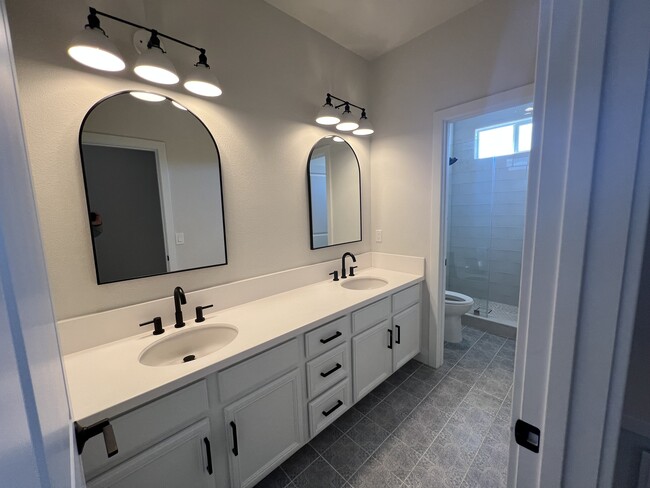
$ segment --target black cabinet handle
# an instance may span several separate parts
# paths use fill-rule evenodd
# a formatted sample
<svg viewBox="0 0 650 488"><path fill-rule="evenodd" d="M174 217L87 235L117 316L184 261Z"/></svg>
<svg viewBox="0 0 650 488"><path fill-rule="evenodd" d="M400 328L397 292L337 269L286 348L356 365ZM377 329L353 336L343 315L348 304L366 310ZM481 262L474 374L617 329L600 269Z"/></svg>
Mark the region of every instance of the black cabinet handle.
<svg viewBox="0 0 650 488"><path fill-rule="evenodd" d="M401 328L399 325L395 325L395 327L397 331L397 337L395 341L396 344L400 344L401 336Z"/></svg>
<svg viewBox="0 0 650 488"><path fill-rule="evenodd" d="M209 475L212 475L213 473L212 457L211 452L211 447L209 439L205 436L204 441L206 449L207 461L207 465L206 469Z"/></svg>
<svg viewBox="0 0 650 488"><path fill-rule="evenodd" d="M392 345L393 341L393 334L391 329L388 329L389 340L388 343L388 348L391 349L394 347Z"/></svg>
<svg viewBox="0 0 650 488"><path fill-rule="evenodd" d="M78 454L82 454L86 442L91 438L102 433L104 439L106 451L108 457L112 457L118 453L118 448L112 425L110 424L110 420L106 418L87 427L83 427L74 421L76 443L77 445Z"/></svg>
<svg viewBox="0 0 650 488"><path fill-rule="evenodd" d="M322 339L319 341L323 344L325 344L341 336L343 334L339 331L338 330L335 334L330 337L326 339Z"/></svg>
<svg viewBox="0 0 650 488"><path fill-rule="evenodd" d="M330 370L327 372L322 372L319 374L323 377L326 377L330 375L341 368L342 366L341 364L337 363L336 362L336 366L335 366Z"/></svg>
<svg viewBox="0 0 650 488"><path fill-rule="evenodd" d="M338 400L336 405L329 410L325 411L322 411L322 414L327 417L328 416L343 405L343 402L340 400Z"/></svg>
<svg viewBox="0 0 650 488"><path fill-rule="evenodd" d="M231 421L230 424L232 430L233 440L233 446L232 451L235 456L238 456L238 444L237 433L237 429L236 425L234 421Z"/></svg>

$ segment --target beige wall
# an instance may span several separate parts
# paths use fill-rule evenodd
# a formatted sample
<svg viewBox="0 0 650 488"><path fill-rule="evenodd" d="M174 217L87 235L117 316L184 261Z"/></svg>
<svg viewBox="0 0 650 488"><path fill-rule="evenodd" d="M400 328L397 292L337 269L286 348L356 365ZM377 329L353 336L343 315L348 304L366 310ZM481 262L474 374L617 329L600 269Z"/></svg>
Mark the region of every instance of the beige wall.
<svg viewBox="0 0 650 488"><path fill-rule="evenodd" d="M433 155L433 123L435 111L534 82L538 0L485 0L477 6L374 61L371 66L371 117L376 129L371 149L372 171L372 233L376 229L383 229L383 243L372 242L373 251L423 256L429 261L438 259L439 226L440 160ZM427 283L433 306L438 302L437 283L428 277Z"/></svg>
<svg viewBox="0 0 650 488"><path fill-rule="evenodd" d="M81 1L8 0L8 9L18 73L20 102L56 316L61 319L168 296L176 285L192 290L336 258L346 249L358 253L370 250L368 242L310 251L306 168L310 147L328 132L311 123L327 90L365 106L368 102L368 67L367 62L259 0L126 1L93 1L95 7L206 47L209 61L224 87L224 96L212 101L188 95L181 87L169 90L141 83L130 72L104 74L79 65L66 56L67 44L86 22L87 4ZM205 122L219 145L223 172L225 219L229 264L225 266L100 286L96 285L91 243L87 228L85 202L78 144L78 129L87 110L98 100L114 92L132 88L151 89L179 100ZM359 156L362 173L364 236L369 235L370 197L369 141L352 136L347 138ZM136 55L131 43L132 30L107 19L101 22L131 67ZM180 75L196 61L192 50L166 45Z"/></svg>
<svg viewBox="0 0 650 488"><path fill-rule="evenodd" d="M18 71L20 99L56 315L60 319L167 296L176 284L191 290L336 258L345 250L361 253L370 249L375 229L383 229L383 243L372 243L372 250L438 258L438 209L432 205L439 193L439 162L432 156L434 111L533 82L538 0L487 0L370 64L265 3L255 0L191 0L191 4L170 1L98 1L95 6L207 47L210 63L224 86L224 95L216 100L199 99L181 90L155 87L155 91L172 96L200 117L215 136L222 159L225 217L229 262L227 266L100 286L96 286L91 244L87 231L84 194L77 143L78 129L87 110L99 99L122 89L151 88L129 73L101 74L74 63L64 51L85 20L87 5L79 0L65 0L52 4L36 0L9 0L8 7ZM326 90L368 106L376 131L371 141L353 136L346 137L359 157L362 176L364 242L310 252L306 170L307 157L313 144L328 132L310 122ZM131 66L136 56L129 40L133 30L106 20L102 23ZM170 44L166 46L181 75L191 66L193 53ZM429 290L435 305L438 289L429 282ZM370 156L374 174L370 181Z"/></svg>

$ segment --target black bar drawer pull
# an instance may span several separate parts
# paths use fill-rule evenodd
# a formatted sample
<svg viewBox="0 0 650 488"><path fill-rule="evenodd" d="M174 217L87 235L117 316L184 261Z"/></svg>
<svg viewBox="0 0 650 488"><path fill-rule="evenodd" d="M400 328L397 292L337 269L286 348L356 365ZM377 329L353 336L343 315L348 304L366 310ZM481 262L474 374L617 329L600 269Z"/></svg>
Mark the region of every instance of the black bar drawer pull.
<svg viewBox="0 0 650 488"><path fill-rule="evenodd" d="M395 341L396 344L400 344L401 336L401 328L399 325L395 325L395 327L397 331L397 337Z"/></svg>
<svg viewBox="0 0 650 488"><path fill-rule="evenodd" d="M393 345L393 334L391 329L388 329L389 340L388 343L388 348L391 349L393 348L392 343Z"/></svg>
<svg viewBox="0 0 650 488"><path fill-rule="evenodd" d="M211 452L211 447L209 439L205 436L204 441L206 447L207 465L206 469L209 475L212 475L213 473L212 457Z"/></svg>
<svg viewBox="0 0 650 488"><path fill-rule="evenodd" d="M78 454L82 454L86 442L91 438L97 435L101 434L103 435L107 456L112 457L118 453L118 448L113 428L108 417L87 427L83 427L74 421L75 435L78 453Z"/></svg>
<svg viewBox="0 0 650 488"><path fill-rule="evenodd" d="M339 331L338 330L335 334L330 337L326 339L322 339L319 341L323 344L325 344L341 336L343 334Z"/></svg>
<svg viewBox="0 0 650 488"><path fill-rule="evenodd" d="M340 400L338 400L336 405L329 410L325 411L322 411L322 414L327 417L328 416L343 405L343 402Z"/></svg>
<svg viewBox="0 0 650 488"><path fill-rule="evenodd" d="M332 369L327 372L322 372L319 374L323 377L326 377L330 375L338 370L342 367L342 365L338 363L336 363L336 367L335 365Z"/></svg>
<svg viewBox="0 0 650 488"><path fill-rule="evenodd" d="M230 424L232 430L233 440L233 446L232 451L235 456L238 456L238 444L237 433L237 429L236 425L234 421L231 421Z"/></svg>

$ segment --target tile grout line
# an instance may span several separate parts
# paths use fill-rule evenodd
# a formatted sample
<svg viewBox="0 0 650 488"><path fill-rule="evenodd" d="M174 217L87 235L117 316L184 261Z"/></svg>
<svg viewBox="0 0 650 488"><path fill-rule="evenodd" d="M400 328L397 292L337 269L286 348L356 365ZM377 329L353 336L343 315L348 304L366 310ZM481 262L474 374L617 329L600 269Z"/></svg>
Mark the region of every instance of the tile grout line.
<svg viewBox="0 0 650 488"><path fill-rule="evenodd" d="M471 390L471 388L463 397L459 404L451 413L443 425L433 438L427 447L419 457L414 466L405 477L404 484L414 471L415 467L419 465L427 451L428 451L449 422ZM448 375L453 369L476 345L485 334L486 332L482 330L482 333L476 340L454 364L450 368L423 399L418 404L414 409L418 407L431 393ZM455 381L459 381L453 378L449 378ZM397 426L401 425L401 423Z"/></svg>
<svg viewBox="0 0 650 488"><path fill-rule="evenodd" d="M379 427L388 432L388 436L377 446L374 451L372 451L359 467L354 471L351 476L344 481L348 482L359 471L368 460L372 458L373 454L378 451L381 447L397 428L397 427L391 431L385 429L377 424ZM406 381L413 376L413 374L422 366L418 366L418 368L414 369L399 385L394 387L392 391L378 402L375 406L368 411L369 414L374 408L385 400L389 395L393 393ZM345 432L343 432L343 435L347 435L347 431L348 432L362 420L360 419L351 427ZM365 452L367 453L367 451L349 436L348 436L353 442ZM364 418L366 418L372 422L375 423L371 418L367 417L367 415L359 411ZM404 485L405 481L402 480L395 475L394 475L401 483L402 487ZM399 426L403 422L400 422ZM418 407L416 406L413 410ZM421 403L419 401L418 405Z"/></svg>
<svg viewBox="0 0 650 488"><path fill-rule="evenodd" d="M440 430L433 439L423 454L419 457L418 461L408 474L406 478L408 479L417 465L421 462L424 457L426 453L436 441L440 434L449 423L449 422L453 416L457 411L464 400L465 400L476 384L475 382L470 388L458 405L453 411L445 423ZM465 352L436 385L436 388L443 379L447 377L448 375L467 354L477 345L480 340L487 332L483 331L483 332L470 348ZM492 358L488 364L481 373L482 374L497 356L498 352L506 345L507 338L494 354ZM459 382L461 382L452 377L449 378ZM463 480L467 473L466 472L463 478ZM486 393L481 390L478 390L484 393ZM493 396L493 398L498 399L498 398ZM505 401L505 399L501 402ZM470 465L471 468L471 462Z"/></svg>
<svg viewBox="0 0 650 488"><path fill-rule="evenodd" d="M410 373L400 382L396 385L389 383L393 388L390 392L378 401L371 409L364 413L357 409L357 412L361 415L360 419L344 431L333 424L337 421L332 422L328 427L332 426L341 432L341 436L336 440L321 453L312 447L318 456L295 476L292 479L283 468L282 471L289 480L287 487L293 484L295 480L305 472L316 460L321 459L338 475L348 484L350 479L352 479L356 474L373 456L379 450L411 413L415 411L424 401L438 386L470 351L474 349L479 342L487 333L486 331L480 331L481 333L468 349L453 364L449 369L431 388L428 392L409 412L402 421L401 421L390 431L377 424L382 429L389 434L371 453L356 442L348 433L364 419L376 423L367 415L372 411L390 395L397 391L401 385L414 376L415 372L421 368L423 364L419 366ZM364 452L367 456L358 468L347 479L322 455L344 436L345 434L352 442ZM406 486L406 481L410 476L415 468L424 457L424 455L430 448L447 425L462 403L473 389L476 384L475 381L445 422L442 427L434 437L416 463L403 480L392 473L402 486ZM478 376L479 377L489 366L494 361L498 354L507 342L507 338L495 353L489 363ZM498 399L489 393L478 390L482 393L487 394L493 398ZM449 378L460 383L465 383L455 378L451 377ZM501 402L499 409L504 405L505 397ZM404 389L404 393L416 397ZM478 452L478 450L470 464L470 468ZM487 433L483 439L481 447L487 436ZM424 384L427 383L415 377ZM400 442L404 443L401 439L397 438ZM490 426L491 428L494 418Z"/></svg>
<svg viewBox="0 0 650 488"><path fill-rule="evenodd" d="M498 409L486 433L483 437L481 444L476 452L472 458L472 459L462 479L461 484L465 483L467 476L473 465L480 451L488 437L490 430L494 424L497 416L504 404L512 387L512 384L508 390L508 391L503 399L502 399ZM486 368L489 367L496 358L498 354L505 346L507 339L498 350ZM499 398L489 395L496 399Z"/></svg>
<svg viewBox="0 0 650 488"><path fill-rule="evenodd" d="M496 421L496 416L500 410L505 402L508 395L502 400L497 413L490 424L490 427L484 436L478 450L474 455L462 479L461 484L465 482L466 478L474 463L481 449L485 443L489 435L490 430Z"/></svg>
<svg viewBox="0 0 650 488"><path fill-rule="evenodd" d="M289 486L296 479L306 471L319 457L337 474L347 483L384 443L385 439L372 453L370 453L356 442L353 438L348 435L348 432L361 422L365 418L374 423L376 423L360 410L356 410L362 417L345 431L344 431L333 424L337 421L335 420L325 428L334 427L336 428L343 434L337 439L321 453L312 447L318 456L306 466L299 474L292 478L288 475L284 469L281 469L290 481L285 487ZM358 468L347 478L340 473L323 455L327 451L344 436L347 436L351 441L365 453L368 455L359 468ZM412 376L419 367L418 367L396 386L391 384L394 388L390 393L380 400L377 404L383 402L386 397L391 394L399 388L399 386ZM376 405L368 411L368 413L376 407ZM393 433L389 431L389 435L387 438ZM382 426L378 426L384 430Z"/></svg>

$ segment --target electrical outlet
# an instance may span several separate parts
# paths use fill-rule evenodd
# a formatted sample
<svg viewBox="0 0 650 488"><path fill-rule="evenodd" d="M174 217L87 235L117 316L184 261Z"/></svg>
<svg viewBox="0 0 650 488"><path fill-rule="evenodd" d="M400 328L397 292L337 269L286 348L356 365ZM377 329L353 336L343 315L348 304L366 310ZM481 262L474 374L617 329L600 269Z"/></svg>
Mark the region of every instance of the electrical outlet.
<svg viewBox="0 0 650 488"><path fill-rule="evenodd" d="M376 234L375 239L377 243L381 243L382 242L383 234L382 230L376 230Z"/></svg>

